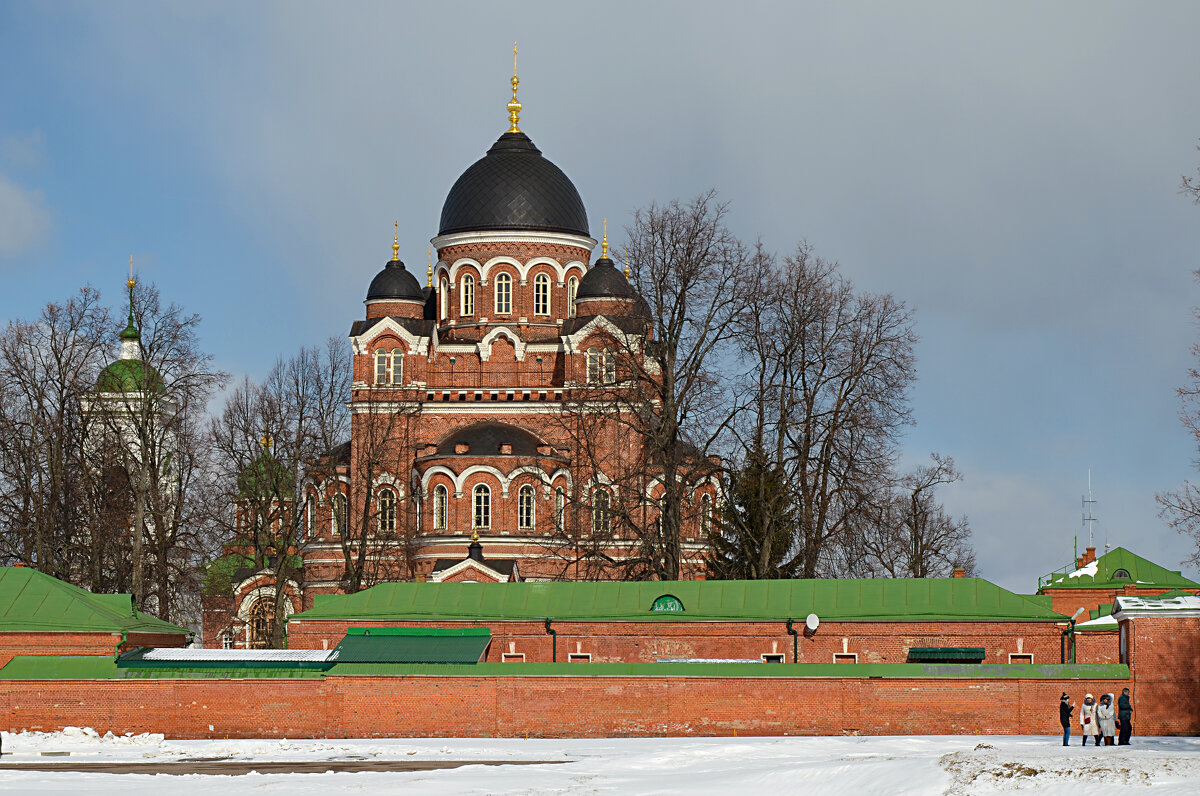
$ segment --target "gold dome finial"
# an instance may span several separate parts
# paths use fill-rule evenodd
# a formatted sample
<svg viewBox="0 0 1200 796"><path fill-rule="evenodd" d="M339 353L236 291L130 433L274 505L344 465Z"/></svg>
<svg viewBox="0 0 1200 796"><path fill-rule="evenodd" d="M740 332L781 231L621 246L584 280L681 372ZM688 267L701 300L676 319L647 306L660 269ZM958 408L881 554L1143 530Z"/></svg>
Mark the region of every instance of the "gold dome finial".
<svg viewBox="0 0 1200 796"><path fill-rule="evenodd" d="M472 542L478 542L479 540L479 535L477 530L474 530L471 537Z"/></svg>
<svg viewBox="0 0 1200 796"><path fill-rule="evenodd" d="M394 261L399 260L398 251L399 253L398 236L398 220L394 222L394 240L392 248L393 253L392 260Z"/></svg>
<svg viewBox="0 0 1200 796"><path fill-rule="evenodd" d="M625 261L624 275L626 276L627 281L631 281L631 270L628 258Z"/></svg>
<svg viewBox="0 0 1200 796"><path fill-rule="evenodd" d="M607 259L608 257L607 225L607 219L604 217L603 223L604 231L602 241L602 259Z"/></svg>
<svg viewBox="0 0 1200 796"><path fill-rule="evenodd" d="M428 264L427 271L427 286L432 287L432 280L433 272L431 256L431 249L427 247L427 260Z"/></svg>
<svg viewBox="0 0 1200 796"><path fill-rule="evenodd" d="M269 449L273 446L273 441L272 437L268 434L264 432L264 433L260 439L260 443L264 449Z"/></svg>
<svg viewBox="0 0 1200 796"><path fill-rule="evenodd" d="M517 97L519 81L517 74L517 42L514 42L514 46L513 50L514 60L513 76L511 80L512 89L513 93L512 98L506 107L509 112L509 118L511 126L508 133L518 133L522 132L519 128L519 118L522 106Z"/></svg>
<svg viewBox="0 0 1200 796"><path fill-rule="evenodd" d="M130 267L130 276L127 282L127 287L132 290L136 283L134 278L133 263L133 255L130 255L129 261Z"/></svg>

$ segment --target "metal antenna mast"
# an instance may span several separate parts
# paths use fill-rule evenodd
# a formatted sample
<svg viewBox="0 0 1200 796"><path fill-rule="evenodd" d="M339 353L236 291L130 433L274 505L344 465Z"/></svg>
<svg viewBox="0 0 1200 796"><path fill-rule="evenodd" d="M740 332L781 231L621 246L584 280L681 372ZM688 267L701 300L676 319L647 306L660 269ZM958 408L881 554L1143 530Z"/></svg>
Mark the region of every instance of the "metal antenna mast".
<svg viewBox="0 0 1200 796"><path fill-rule="evenodd" d="M1089 467L1088 474L1088 492L1086 496L1081 499L1083 510L1082 521L1088 532L1089 543L1088 547L1094 547L1094 524L1096 520L1092 510L1096 502L1093 498L1091 472Z"/></svg>

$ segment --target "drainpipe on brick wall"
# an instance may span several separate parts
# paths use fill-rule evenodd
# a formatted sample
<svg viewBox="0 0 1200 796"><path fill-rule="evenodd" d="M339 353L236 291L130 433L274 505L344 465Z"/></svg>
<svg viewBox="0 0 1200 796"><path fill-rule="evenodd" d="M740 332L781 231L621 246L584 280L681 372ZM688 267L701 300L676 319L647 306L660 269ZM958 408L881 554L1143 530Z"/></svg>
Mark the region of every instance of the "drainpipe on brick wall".
<svg viewBox="0 0 1200 796"><path fill-rule="evenodd" d="M127 640L127 632L122 632L121 637L116 646L114 652L114 660L119 657L121 648Z"/></svg>
<svg viewBox="0 0 1200 796"><path fill-rule="evenodd" d="M798 663L798 632L794 627L794 620L790 617L787 621L787 631L793 638L793 663Z"/></svg>
<svg viewBox="0 0 1200 796"><path fill-rule="evenodd" d="M1081 607L1069 619L1069 627L1063 630L1060 641L1060 662L1064 664L1068 662L1073 663L1077 663L1076 649L1074 636L1076 621L1076 617L1080 616L1086 609ZM1067 660L1068 638L1069 636L1070 661Z"/></svg>
<svg viewBox="0 0 1200 796"><path fill-rule="evenodd" d="M552 628L552 618L545 618L545 631L552 636L552 662L557 662L556 641L557 643L557 631Z"/></svg>

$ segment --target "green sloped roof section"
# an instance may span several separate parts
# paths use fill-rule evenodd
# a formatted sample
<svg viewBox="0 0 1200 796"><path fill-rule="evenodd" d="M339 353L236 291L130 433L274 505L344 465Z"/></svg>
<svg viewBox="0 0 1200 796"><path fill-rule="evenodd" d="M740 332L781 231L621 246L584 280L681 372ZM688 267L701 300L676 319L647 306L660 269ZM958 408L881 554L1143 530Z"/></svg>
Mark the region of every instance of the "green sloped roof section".
<svg viewBox="0 0 1200 796"><path fill-rule="evenodd" d="M481 660L491 639L490 631L484 628L448 629L389 628L351 628L330 657L331 661L342 664L371 663L398 664L476 664Z"/></svg>
<svg viewBox="0 0 1200 796"><path fill-rule="evenodd" d="M944 579L881 579L645 582L385 583L354 594L318 597L313 609L292 616L290 620L333 619L386 621L431 620L463 621L556 619L561 620L725 621L802 619L813 612L822 620L855 621L1062 621L1066 619L1039 600L1016 594L980 578L952 578ZM669 594L684 605L682 613L652 611L656 600Z"/></svg>
<svg viewBox="0 0 1200 796"><path fill-rule="evenodd" d="M12 658L0 671L0 680L47 680L110 679L116 677L116 664L111 656L66 656L20 655Z"/></svg>
<svg viewBox="0 0 1200 796"><path fill-rule="evenodd" d="M27 567L0 567L0 632L126 632L188 634L188 630L161 620L148 614L132 611L132 597L127 594L96 594Z"/></svg>
<svg viewBox="0 0 1200 796"><path fill-rule="evenodd" d="M161 393L165 392L165 385L160 375L153 366L141 360L131 359L119 359L108 365L99 375L97 381L97 392L106 393L131 393L148 392Z"/></svg>
<svg viewBox="0 0 1200 796"><path fill-rule="evenodd" d="M1143 588L1200 589L1200 584L1183 576L1180 571L1170 570L1120 547L1116 547L1086 566L1070 572L1052 574L1040 589L1119 588L1132 584ZM1128 578L1115 576L1122 570L1128 573Z"/></svg>

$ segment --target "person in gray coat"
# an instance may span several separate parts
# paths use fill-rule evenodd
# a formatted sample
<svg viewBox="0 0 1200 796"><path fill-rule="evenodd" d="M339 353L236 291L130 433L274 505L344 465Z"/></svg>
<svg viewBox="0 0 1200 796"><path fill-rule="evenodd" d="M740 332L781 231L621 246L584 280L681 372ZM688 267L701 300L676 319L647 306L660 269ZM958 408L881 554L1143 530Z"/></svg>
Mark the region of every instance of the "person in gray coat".
<svg viewBox="0 0 1200 796"><path fill-rule="evenodd" d="M1118 701L1118 708L1117 715L1119 723L1119 736L1118 745L1129 745L1129 741L1132 730L1132 709L1129 688L1124 688L1121 696Z"/></svg>
<svg viewBox="0 0 1200 796"><path fill-rule="evenodd" d="M1116 731L1116 715L1113 694L1109 693L1102 696L1096 711L1100 734L1103 738L1106 746L1114 746Z"/></svg>

